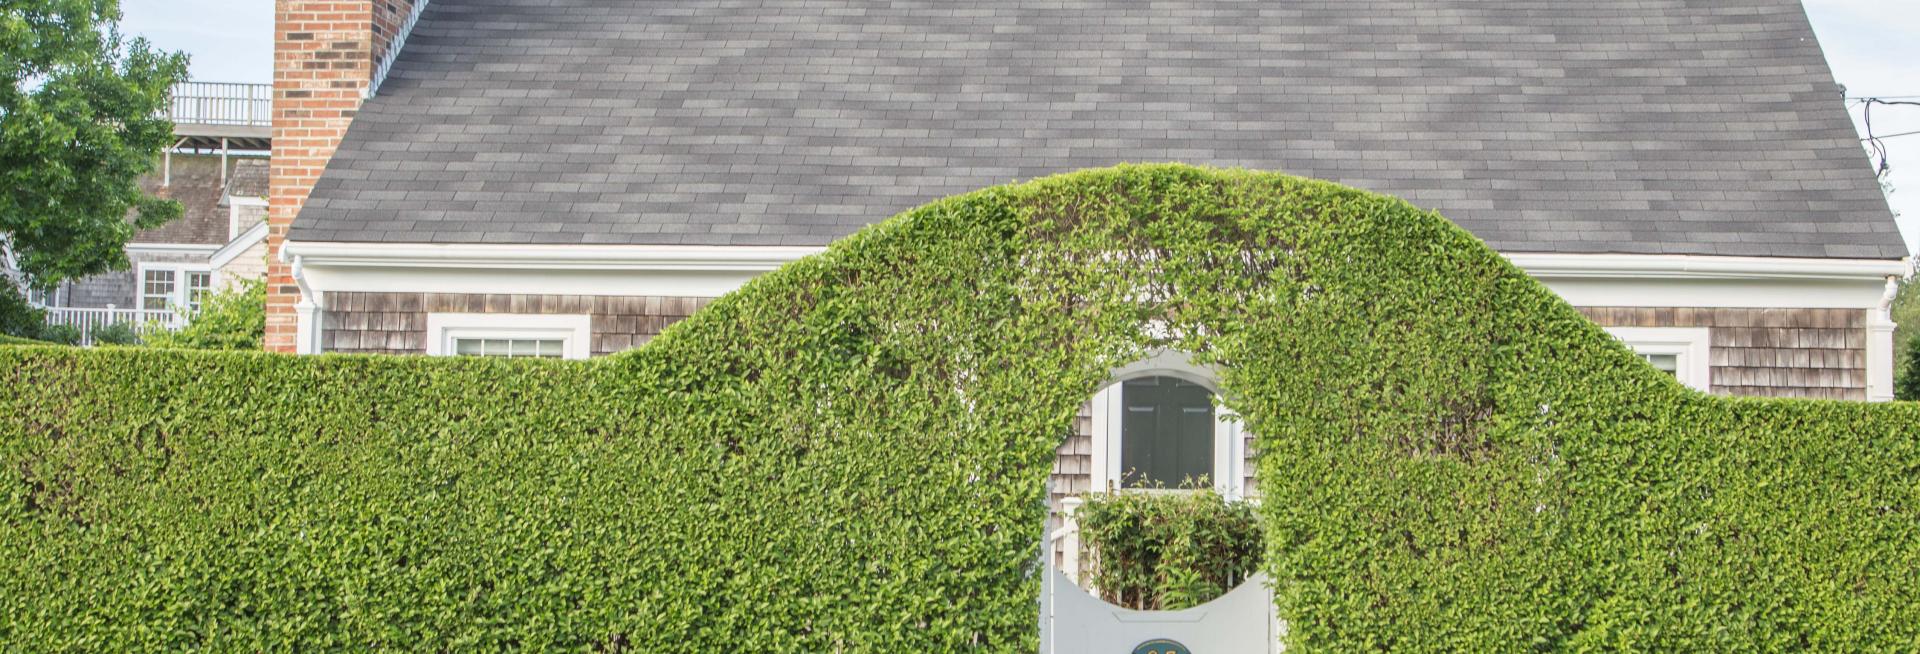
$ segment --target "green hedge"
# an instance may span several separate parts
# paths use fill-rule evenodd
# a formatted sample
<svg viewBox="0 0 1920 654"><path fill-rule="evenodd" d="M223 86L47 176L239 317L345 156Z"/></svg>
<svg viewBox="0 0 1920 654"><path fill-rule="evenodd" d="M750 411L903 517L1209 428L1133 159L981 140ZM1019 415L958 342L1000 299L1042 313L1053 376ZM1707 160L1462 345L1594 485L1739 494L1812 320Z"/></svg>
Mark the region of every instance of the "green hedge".
<svg viewBox="0 0 1920 654"><path fill-rule="evenodd" d="M750 283L629 355L582 363L0 347L0 646L7 650L234 651L563 649L722 652L1033 652L1043 499L1054 448L1109 370L1162 346L1222 367L1227 400L1258 436L1266 558L1294 651L1416 650L1903 651L1920 646L1920 407L1710 398L1651 369L1523 273L1443 218L1391 198L1280 174L1132 165L989 189L917 208Z"/></svg>

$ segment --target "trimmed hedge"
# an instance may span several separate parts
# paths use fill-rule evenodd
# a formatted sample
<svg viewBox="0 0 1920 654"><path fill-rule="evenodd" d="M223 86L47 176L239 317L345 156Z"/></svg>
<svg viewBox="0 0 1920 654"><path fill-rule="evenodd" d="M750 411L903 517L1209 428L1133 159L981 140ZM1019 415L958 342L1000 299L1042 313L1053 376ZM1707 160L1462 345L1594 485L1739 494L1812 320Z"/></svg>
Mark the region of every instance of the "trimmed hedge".
<svg viewBox="0 0 1920 654"><path fill-rule="evenodd" d="M1082 572L1106 602L1138 610L1180 610L1208 602L1247 582L1262 562L1263 541L1252 501L1225 499L1208 487L1186 493L1131 492L1087 494L1074 516L1080 531Z"/></svg>
<svg viewBox="0 0 1920 654"><path fill-rule="evenodd" d="M1654 371L1523 273L1445 219L1392 198L1281 174L1130 165L974 192L916 209L752 282L625 356L584 363L0 347L0 642L6 650L240 651L533 649L812 652L1033 652L1044 490L1055 447L1109 370L1164 346L1221 367L1228 401L1258 436L1266 558L1294 651L1414 650L1903 651L1920 646L1920 407L1708 398Z"/></svg>

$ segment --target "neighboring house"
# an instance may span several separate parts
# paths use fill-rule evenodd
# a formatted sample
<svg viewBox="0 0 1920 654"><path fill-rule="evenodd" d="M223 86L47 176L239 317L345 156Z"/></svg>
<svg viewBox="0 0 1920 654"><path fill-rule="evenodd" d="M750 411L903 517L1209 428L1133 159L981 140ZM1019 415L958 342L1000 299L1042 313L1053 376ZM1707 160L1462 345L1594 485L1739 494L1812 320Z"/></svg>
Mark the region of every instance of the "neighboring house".
<svg viewBox="0 0 1920 654"><path fill-rule="evenodd" d="M160 169L140 180L148 193L178 201L184 209L181 217L162 226L137 233L125 247L131 268L63 282L54 288L31 293L31 300L48 310L48 322L80 327L83 342L88 342L93 328L115 323L181 325L206 293L240 279L264 277L268 166L264 154L272 139L267 110L271 90L265 85L190 83L175 87L171 113L179 143L164 154Z"/></svg>
<svg viewBox="0 0 1920 654"><path fill-rule="evenodd" d="M1439 0L1169 1L894 3L524 0L383 1L285 0L279 6L268 346L286 351L584 357L636 347L717 295L873 222L948 195L1015 180L1122 162L1170 161L1284 171L1392 194L1439 211L1488 242L1682 383L1716 394L1871 400L1892 398L1891 289L1910 268L1898 232L1798 0L1520 2ZM1091 404L1078 432L1060 449L1055 498L1136 479L1164 482L1203 473L1228 495L1249 492L1246 439L1209 404L1211 375L1173 354L1124 370Z"/></svg>
<svg viewBox="0 0 1920 654"><path fill-rule="evenodd" d="M265 158L251 158L236 161L221 199L221 206L227 210L229 241L209 257L216 286L230 285L240 281L264 279L267 267L266 224L269 165Z"/></svg>

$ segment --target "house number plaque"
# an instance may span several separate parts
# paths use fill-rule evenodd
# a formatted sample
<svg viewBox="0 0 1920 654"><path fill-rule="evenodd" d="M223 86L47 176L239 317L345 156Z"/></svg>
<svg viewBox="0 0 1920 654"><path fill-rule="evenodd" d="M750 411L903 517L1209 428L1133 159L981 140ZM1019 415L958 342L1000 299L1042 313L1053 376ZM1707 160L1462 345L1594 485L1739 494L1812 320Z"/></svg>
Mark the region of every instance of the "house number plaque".
<svg viewBox="0 0 1920 654"><path fill-rule="evenodd" d="M1133 649L1132 654L1192 654L1187 647L1175 641L1164 639L1154 639L1140 644Z"/></svg>

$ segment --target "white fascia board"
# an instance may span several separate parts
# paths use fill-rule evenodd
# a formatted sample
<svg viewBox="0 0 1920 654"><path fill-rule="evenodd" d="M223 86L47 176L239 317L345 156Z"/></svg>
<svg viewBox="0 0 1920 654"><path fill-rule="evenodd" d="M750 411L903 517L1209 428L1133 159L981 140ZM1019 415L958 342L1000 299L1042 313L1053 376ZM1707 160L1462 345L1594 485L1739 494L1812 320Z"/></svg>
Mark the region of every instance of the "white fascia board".
<svg viewBox="0 0 1920 654"><path fill-rule="evenodd" d="M1910 260L1817 259L1773 257L1726 257L1687 255L1549 254L1510 253L1507 258L1575 306L1596 307L1803 308L1871 309L1877 306L1889 277L1904 277L1912 273Z"/></svg>
<svg viewBox="0 0 1920 654"><path fill-rule="evenodd" d="M210 244L146 243L128 243L124 249L129 253L202 253L211 254L219 250L223 246Z"/></svg>
<svg viewBox="0 0 1920 654"><path fill-rule="evenodd" d="M542 245L476 244L379 244L288 241L282 249L283 257L301 256L311 266L403 268L448 268L494 270L626 270L768 271L825 249L821 247L732 246Z"/></svg>
<svg viewBox="0 0 1920 654"><path fill-rule="evenodd" d="M1831 280L1763 279L1607 278L1583 277L1579 278L1546 278L1539 280L1571 305L1582 307L1682 307L1697 308L1870 309L1877 305L1885 279Z"/></svg>
<svg viewBox="0 0 1920 654"><path fill-rule="evenodd" d="M1741 279L1842 280L1877 280L1883 283L1888 276L1906 276L1912 270L1909 260L1819 259L1773 257L1732 257L1689 255L1551 254L1511 253L1504 256L1536 278L1685 279L1732 280Z"/></svg>
<svg viewBox="0 0 1920 654"><path fill-rule="evenodd" d="M210 265L216 269L224 267L234 259L257 243L264 239L267 233L267 226L264 221L255 225L212 254L210 260Z"/></svg>
<svg viewBox="0 0 1920 654"><path fill-rule="evenodd" d="M316 290L677 296L714 297L735 289L757 275L825 249L821 247L444 244L380 244L289 241L281 251L283 259L300 258ZM1816 308L1870 309L1879 306L1887 277L1907 275L1908 262L1895 260L1814 259L1672 255L1515 254L1505 256L1574 305L1593 307Z"/></svg>
<svg viewBox="0 0 1920 654"><path fill-rule="evenodd" d="M313 292L393 292L503 294L553 294L614 296L719 297L738 288L766 270L671 270L461 269L401 267L342 266L302 259L303 279Z"/></svg>

